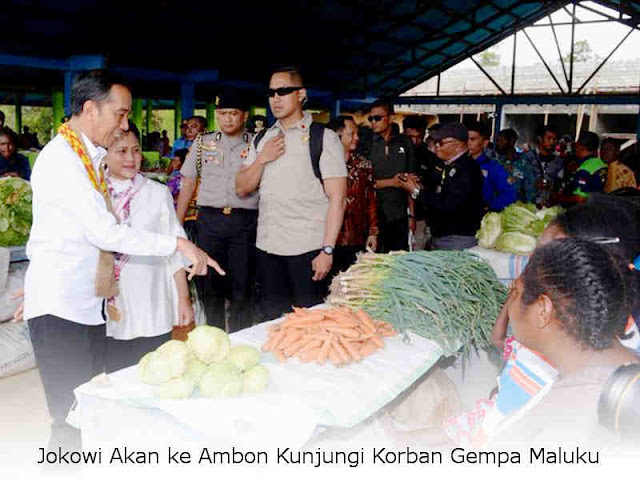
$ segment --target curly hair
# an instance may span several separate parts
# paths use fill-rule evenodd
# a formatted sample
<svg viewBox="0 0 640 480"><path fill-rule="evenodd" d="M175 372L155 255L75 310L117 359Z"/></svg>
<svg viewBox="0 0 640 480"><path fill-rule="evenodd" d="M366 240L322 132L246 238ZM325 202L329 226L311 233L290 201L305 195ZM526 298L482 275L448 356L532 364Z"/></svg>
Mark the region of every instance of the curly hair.
<svg viewBox="0 0 640 480"><path fill-rule="evenodd" d="M524 286L522 300L523 306L529 306L543 295L548 296L551 300L557 317L563 329L581 345L596 350L602 350L610 347L623 332L630 310L631 293L628 288L630 275L636 275L628 270L626 263L619 255L603 246L586 240L575 238L566 238L551 242L535 250L523 274Z"/></svg>

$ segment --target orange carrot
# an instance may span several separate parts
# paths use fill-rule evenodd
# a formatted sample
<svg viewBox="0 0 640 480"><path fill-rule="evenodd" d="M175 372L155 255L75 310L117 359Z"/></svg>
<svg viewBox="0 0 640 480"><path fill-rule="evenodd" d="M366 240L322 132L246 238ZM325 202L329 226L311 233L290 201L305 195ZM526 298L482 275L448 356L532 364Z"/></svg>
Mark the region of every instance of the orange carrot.
<svg viewBox="0 0 640 480"><path fill-rule="evenodd" d="M290 329L285 337L282 341L278 346L278 348L283 349L292 344L298 341L306 333L301 329L296 329Z"/></svg>
<svg viewBox="0 0 640 480"><path fill-rule="evenodd" d="M305 346L313 341L315 339L311 339L305 336L299 339L299 340L283 349L285 356L289 357L295 355L299 351Z"/></svg>
<svg viewBox="0 0 640 480"><path fill-rule="evenodd" d="M336 327L329 327L328 330L338 335L340 335L347 338L356 339L360 338L360 333L353 329L342 328Z"/></svg>
<svg viewBox="0 0 640 480"><path fill-rule="evenodd" d="M360 320L364 328L371 331L372 333L376 331L376 326L373 321L364 310L358 309L360 310L355 311L354 315Z"/></svg>
<svg viewBox="0 0 640 480"><path fill-rule="evenodd" d="M320 347L316 347L308 350L298 355L297 358L301 361L299 362L306 363L312 361L316 359L320 350Z"/></svg>
<svg viewBox="0 0 640 480"><path fill-rule="evenodd" d="M340 341L342 345L353 359L353 360L357 361L361 360L361 356L359 352L350 342L341 337Z"/></svg>
<svg viewBox="0 0 640 480"><path fill-rule="evenodd" d="M286 362L286 358L284 354L283 354L281 350L273 350L272 352L276 358L280 363L284 363Z"/></svg>
<svg viewBox="0 0 640 480"><path fill-rule="evenodd" d="M345 349L341 346L336 338L334 338L332 342L332 349L336 351L342 363L348 363L352 360L350 356Z"/></svg>
<svg viewBox="0 0 640 480"><path fill-rule="evenodd" d="M308 351L309 350L320 347L322 345L323 341L322 339L316 338L311 338L308 344L307 344L301 348L298 352L299 353L303 353Z"/></svg>
<svg viewBox="0 0 640 480"><path fill-rule="evenodd" d="M328 338L325 341L320 350L316 359L317 362L321 365L325 363L328 357L329 351L333 338L333 334L330 333Z"/></svg>
<svg viewBox="0 0 640 480"><path fill-rule="evenodd" d="M378 349L377 345L369 340L367 340L361 348L359 352L362 357L365 357L372 354L373 353Z"/></svg>
<svg viewBox="0 0 640 480"><path fill-rule="evenodd" d="M380 336L376 335L375 335L370 338L370 341L372 341L376 344L378 348L380 348L384 347L384 342Z"/></svg>
<svg viewBox="0 0 640 480"><path fill-rule="evenodd" d="M287 330L283 328L278 332L277 333L275 337L272 345L270 346L270 350L274 350L278 348L279 345L283 340L287 334Z"/></svg>
<svg viewBox="0 0 640 480"><path fill-rule="evenodd" d="M334 347L336 345L332 345L329 351L328 355L329 359L334 366L339 366L343 364L344 363L341 358L337 351Z"/></svg>

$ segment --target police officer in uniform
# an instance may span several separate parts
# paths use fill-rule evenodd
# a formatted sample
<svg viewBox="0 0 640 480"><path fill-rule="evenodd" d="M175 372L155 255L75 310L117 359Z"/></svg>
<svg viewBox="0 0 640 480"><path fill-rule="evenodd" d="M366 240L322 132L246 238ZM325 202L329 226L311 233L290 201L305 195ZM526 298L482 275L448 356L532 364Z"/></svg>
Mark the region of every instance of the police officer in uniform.
<svg viewBox="0 0 640 480"><path fill-rule="evenodd" d="M177 208L178 216L182 221L194 191L198 189L197 197L198 213L196 228L198 246L217 259L227 273L225 277L209 275L197 281L198 293L203 302L208 325L225 328L225 298L230 300L229 332L252 326L251 297L255 257L258 197L257 192L241 198L236 194L235 177L248 153L251 137L245 130L247 115L246 105L239 96L231 93L219 98L216 113L219 130L199 135L191 147L181 170L183 184L179 195Z"/></svg>

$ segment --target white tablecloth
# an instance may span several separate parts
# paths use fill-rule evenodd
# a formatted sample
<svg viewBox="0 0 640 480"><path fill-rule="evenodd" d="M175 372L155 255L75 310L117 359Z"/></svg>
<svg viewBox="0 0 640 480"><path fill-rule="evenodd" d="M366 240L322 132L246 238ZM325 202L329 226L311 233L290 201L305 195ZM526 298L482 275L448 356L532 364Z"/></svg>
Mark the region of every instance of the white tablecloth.
<svg viewBox="0 0 640 480"><path fill-rule="evenodd" d="M435 364L443 352L436 344L421 337L409 334L410 344L404 344L400 336L386 338L386 347L360 362L337 368L330 364L301 363L295 358L282 365L270 354L263 354L262 362L271 372L271 383L259 394L222 399L194 398L178 401L152 399L150 387L139 382L134 366L111 374L107 382L89 382L76 389L77 406L69 419L83 430L83 440L87 445L126 439L130 445L137 431L143 433L139 441L180 439L186 441L256 446L279 444L295 447L302 446L319 426L351 427L364 420L395 398ZM260 347L267 337L267 322L231 335L232 345L247 344Z"/></svg>

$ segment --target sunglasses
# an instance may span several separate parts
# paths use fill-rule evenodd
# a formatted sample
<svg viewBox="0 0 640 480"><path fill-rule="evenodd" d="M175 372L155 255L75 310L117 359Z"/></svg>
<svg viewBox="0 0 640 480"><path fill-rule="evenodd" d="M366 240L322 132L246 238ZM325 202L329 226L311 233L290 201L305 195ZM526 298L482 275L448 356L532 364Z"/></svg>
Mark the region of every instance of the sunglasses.
<svg viewBox="0 0 640 480"><path fill-rule="evenodd" d="M373 115L368 117L368 121L371 123L374 122L378 122L387 117L389 115Z"/></svg>
<svg viewBox="0 0 640 480"><path fill-rule="evenodd" d="M274 89L269 88L268 91L268 95L269 97L273 97L277 95L280 97L286 96L296 91L303 89L305 87L299 86L290 86L288 87L282 87Z"/></svg>

